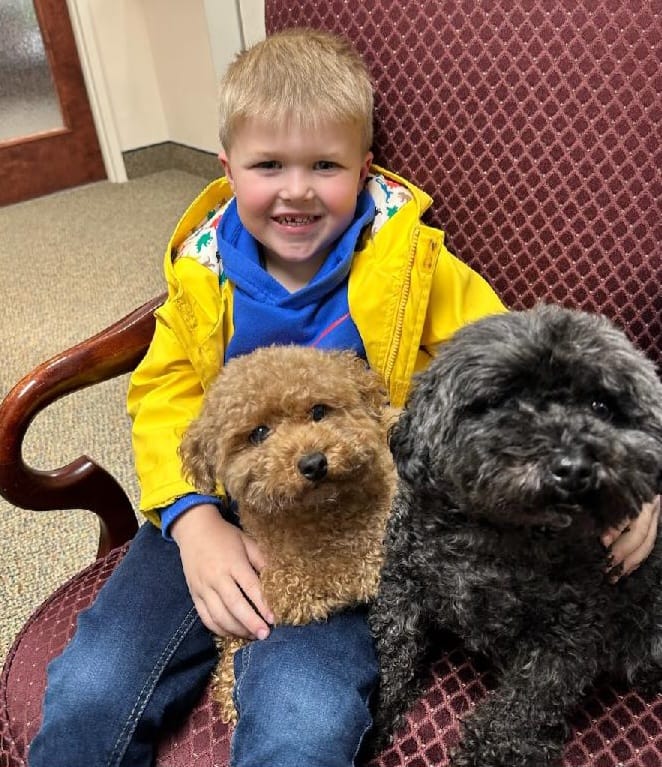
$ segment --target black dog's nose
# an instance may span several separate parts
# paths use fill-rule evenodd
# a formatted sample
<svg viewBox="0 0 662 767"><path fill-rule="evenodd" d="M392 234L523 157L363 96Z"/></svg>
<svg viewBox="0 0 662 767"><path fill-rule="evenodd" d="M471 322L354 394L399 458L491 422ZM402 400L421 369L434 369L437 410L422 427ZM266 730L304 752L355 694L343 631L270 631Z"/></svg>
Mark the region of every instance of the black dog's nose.
<svg viewBox="0 0 662 767"><path fill-rule="evenodd" d="M564 491L574 493L586 492L594 486L595 478L595 464L589 455L584 450L577 450L572 452L565 452L557 456L552 462L551 469L552 479L557 486Z"/></svg>
<svg viewBox="0 0 662 767"><path fill-rule="evenodd" d="M314 481L320 480L326 476L328 464L326 457L322 452L315 452L302 456L298 462L298 468L302 475L309 480Z"/></svg>

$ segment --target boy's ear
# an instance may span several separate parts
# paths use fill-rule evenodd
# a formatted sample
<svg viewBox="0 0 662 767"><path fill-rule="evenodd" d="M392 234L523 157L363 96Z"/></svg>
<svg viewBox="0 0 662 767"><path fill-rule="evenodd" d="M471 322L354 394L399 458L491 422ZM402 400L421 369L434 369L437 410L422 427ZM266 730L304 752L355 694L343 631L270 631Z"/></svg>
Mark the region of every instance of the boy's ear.
<svg viewBox="0 0 662 767"><path fill-rule="evenodd" d="M361 169L360 174L357 194L360 194L364 187L366 179L370 170L374 156L372 152L368 152L365 157Z"/></svg>
<svg viewBox="0 0 662 767"><path fill-rule="evenodd" d="M234 183L230 163L226 153L223 150L219 153L218 158L226 176L234 192Z"/></svg>

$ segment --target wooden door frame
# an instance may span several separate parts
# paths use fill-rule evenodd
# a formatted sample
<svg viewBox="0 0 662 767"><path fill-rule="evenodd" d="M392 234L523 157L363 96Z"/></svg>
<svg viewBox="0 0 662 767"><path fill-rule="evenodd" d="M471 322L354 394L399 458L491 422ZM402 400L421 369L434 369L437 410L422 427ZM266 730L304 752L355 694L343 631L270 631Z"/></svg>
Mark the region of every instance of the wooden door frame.
<svg viewBox="0 0 662 767"><path fill-rule="evenodd" d="M115 124L110 96L97 46L93 20L87 0L66 0L91 109L108 180L114 182L123 182L127 180L127 176L117 129Z"/></svg>

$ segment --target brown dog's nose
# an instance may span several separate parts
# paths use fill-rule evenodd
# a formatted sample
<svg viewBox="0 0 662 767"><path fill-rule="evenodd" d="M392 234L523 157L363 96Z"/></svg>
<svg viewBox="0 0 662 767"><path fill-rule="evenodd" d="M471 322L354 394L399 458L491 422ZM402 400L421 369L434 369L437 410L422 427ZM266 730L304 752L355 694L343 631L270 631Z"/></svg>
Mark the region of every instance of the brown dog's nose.
<svg viewBox="0 0 662 767"><path fill-rule="evenodd" d="M304 477L311 481L316 481L321 479L326 475L328 466L326 456L320 452L315 452L302 456L298 462L298 468Z"/></svg>

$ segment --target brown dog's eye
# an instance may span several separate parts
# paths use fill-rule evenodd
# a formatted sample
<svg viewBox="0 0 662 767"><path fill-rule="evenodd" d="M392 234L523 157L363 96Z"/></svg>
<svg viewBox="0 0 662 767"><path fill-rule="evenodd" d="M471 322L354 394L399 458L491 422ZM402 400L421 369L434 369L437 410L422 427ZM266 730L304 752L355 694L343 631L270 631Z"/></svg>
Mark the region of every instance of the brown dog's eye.
<svg viewBox="0 0 662 767"><path fill-rule="evenodd" d="M327 412L327 406L323 404L315 404L311 410L311 416L313 421L320 421L326 416Z"/></svg>
<svg viewBox="0 0 662 767"><path fill-rule="evenodd" d="M257 444L261 443L266 440L270 432L270 428L266 425L260 425L253 430L249 435L249 441L253 444Z"/></svg>

